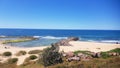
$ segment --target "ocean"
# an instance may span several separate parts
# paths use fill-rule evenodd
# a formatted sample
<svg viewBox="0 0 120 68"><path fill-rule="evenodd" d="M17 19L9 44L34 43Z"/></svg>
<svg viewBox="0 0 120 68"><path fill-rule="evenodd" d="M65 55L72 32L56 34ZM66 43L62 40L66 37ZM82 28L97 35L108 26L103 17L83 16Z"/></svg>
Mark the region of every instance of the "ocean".
<svg viewBox="0 0 120 68"><path fill-rule="evenodd" d="M99 42L104 43L113 43L120 42L120 30L67 30L51 29L0 29L0 36L16 36L14 37L21 36L39 36L39 40L30 41L28 42L12 43L11 45L15 46L24 47L28 47L43 46L47 46L51 44L52 43L54 43L62 39L65 39L69 37L79 37L80 40L83 41ZM6 40L13 39L15 38L0 38L0 40Z"/></svg>

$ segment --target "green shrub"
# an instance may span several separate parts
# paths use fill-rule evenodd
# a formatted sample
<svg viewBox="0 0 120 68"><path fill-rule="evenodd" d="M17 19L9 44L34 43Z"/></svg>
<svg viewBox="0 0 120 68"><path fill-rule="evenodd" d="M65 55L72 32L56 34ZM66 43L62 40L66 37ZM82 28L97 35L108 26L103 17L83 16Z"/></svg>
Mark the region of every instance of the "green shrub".
<svg viewBox="0 0 120 68"><path fill-rule="evenodd" d="M62 58L61 54L57 51L59 51L59 46L56 46L52 44L52 46L48 48L44 49L44 50L41 56L42 56L41 60L42 60L44 66L49 66L63 62L62 61Z"/></svg>
<svg viewBox="0 0 120 68"><path fill-rule="evenodd" d="M17 56L26 55L26 51L20 51L15 55Z"/></svg>
<svg viewBox="0 0 120 68"><path fill-rule="evenodd" d="M11 63L16 63L18 60L18 58L10 58L12 59L8 59L8 63L13 64Z"/></svg>
<svg viewBox="0 0 120 68"><path fill-rule="evenodd" d="M101 56L102 58L106 58L110 57L108 53L106 52L101 52Z"/></svg>
<svg viewBox="0 0 120 68"><path fill-rule="evenodd" d="M27 53L29 54L38 54L42 52L42 50L32 50Z"/></svg>
<svg viewBox="0 0 120 68"><path fill-rule="evenodd" d="M120 48L118 48L114 49L107 52L115 52L120 54Z"/></svg>
<svg viewBox="0 0 120 68"><path fill-rule="evenodd" d="M3 56L11 56L13 54L10 52L5 52L4 51Z"/></svg>
<svg viewBox="0 0 120 68"><path fill-rule="evenodd" d="M37 56L36 55L32 55L28 57L30 58L28 59L33 60L37 58Z"/></svg>

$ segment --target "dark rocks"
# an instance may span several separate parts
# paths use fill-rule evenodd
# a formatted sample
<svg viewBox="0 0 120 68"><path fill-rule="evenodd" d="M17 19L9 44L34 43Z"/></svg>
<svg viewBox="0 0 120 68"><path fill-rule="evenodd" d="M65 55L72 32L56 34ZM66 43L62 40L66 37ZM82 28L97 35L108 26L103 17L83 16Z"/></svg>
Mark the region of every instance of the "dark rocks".
<svg viewBox="0 0 120 68"><path fill-rule="evenodd" d="M109 56L119 56L119 53L113 52L109 53L108 52Z"/></svg>
<svg viewBox="0 0 120 68"><path fill-rule="evenodd" d="M99 51L97 54L98 59L99 58L101 57L101 53Z"/></svg>
<svg viewBox="0 0 120 68"><path fill-rule="evenodd" d="M100 52L96 53L92 52L94 53L91 53L91 56L94 58L100 58L101 57L101 53Z"/></svg>
<svg viewBox="0 0 120 68"><path fill-rule="evenodd" d="M63 56L67 58L65 59L70 62L71 61L88 61L92 59L93 58L89 55L83 54L84 53L79 53L76 55L72 52L65 52L67 53L62 53Z"/></svg>
<svg viewBox="0 0 120 68"><path fill-rule="evenodd" d="M81 56L85 55L82 53L78 53L77 56L81 57Z"/></svg>
<svg viewBox="0 0 120 68"><path fill-rule="evenodd" d="M72 46L70 45L68 40L61 40L61 41L56 43L57 45L62 46Z"/></svg>
<svg viewBox="0 0 120 68"><path fill-rule="evenodd" d="M66 40L71 41L78 41L80 39L77 37L70 37Z"/></svg>
<svg viewBox="0 0 120 68"><path fill-rule="evenodd" d="M70 62L71 61L80 61L80 57L77 56L71 57L66 60Z"/></svg>
<svg viewBox="0 0 120 68"><path fill-rule="evenodd" d="M80 39L77 37L70 37L67 39L65 39L58 42L56 44L60 46L72 46L68 43L71 41L78 41Z"/></svg>
<svg viewBox="0 0 120 68"><path fill-rule="evenodd" d="M67 52L66 55L68 57L73 57L74 55L74 53L72 52Z"/></svg>

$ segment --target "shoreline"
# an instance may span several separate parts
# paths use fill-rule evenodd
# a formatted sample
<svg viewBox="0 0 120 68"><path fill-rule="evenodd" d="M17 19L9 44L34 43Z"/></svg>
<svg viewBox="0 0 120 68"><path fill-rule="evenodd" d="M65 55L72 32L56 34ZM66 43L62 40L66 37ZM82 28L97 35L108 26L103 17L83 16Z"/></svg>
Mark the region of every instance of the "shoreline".
<svg viewBox="0 0 120 68"><path fill-rule="evenodd" d="M73 46L61 46L60 49L63 49L65 50L65 52L71 51L75 51L79 50L84 51L99 52L102 52L111 50L116 48L120 48L120 44L106 43L92 42L91 42L83 41L85 42L81 41L70 41L72 42L68 42ZM62 51L63 50L61 50L61 51Z"/></svg>
<svg viewBox="0 0 120 68"><path fill-rule="evenodd" d="M116 44L106 43L90 42L87 42L83 41L85 42L81 41L70 41L69 44L73 45L71 46L60 46L60 50L59 51L69 52L70 51L79 51L77 50L86 51L97 52L108 51L116 48L120 48L120 44ZM18 47L6 45L4 44L5 45L1 44L1 41L0 43L0 54L4 53L2 52L7 52L8 51L12 53L12 54L11 58L18 58L19 60L18 59L17 65L21 65L23 63L26 58L30 56L30 54L28 54L29 51L34 50L42 50L47 47L50 47L48 46L31 47L24 47L26 48L22 47ZM20 51L25 51L28 53L26 55L20 56L15 56L16 53ZM9 58L7 58L0 56L0 60L1 58L3 63L5 61ZM6 49L5 46L8 47L10 47Z"/></svg>
<svg viewBox="0 0 120 68"><path fill-rule="evenodd" d="M91 45L93 47L93 49L97 47L97 48L101 48L104 47L105 48L105 47L113 47L113 48L116 48L116 47L120 48L120 44L115 44L115 43L105 43L103 42L101 43L101 42L93 42L93 41L71 41L68 43L71 44L72 46L60 46L60 51L63 51L64 50L66 53L67 51L86 50L88 49L89 52L89 48L91 49ZM39 49L39 50L43 50L44 48L46 48L46 47L50 47L50 46L35 46L35 47L33 46L33 47L19 47L19 46L11 46L12 45L2 44L2 41L0 41L0 53L5 51L10 51L11 49L17 49L18 52L19 50L26 50L26 51L33 50L33 49ZM107 51L108 49L104 50L101 49L100 51ZM90 50L90 51L97 52L97 51ZM8 48L4 48L4 47L8 47ZM66 48L70 48L70 49L66 49ZM73 47L72 49L71 47ZM112 48L109 48L112 49ZM79 49L79 48L81 48ZM90 47L89 46L90 46ZM77 47L77 48L76 48ZM71 49L71 50L70 50Z"/></svg>

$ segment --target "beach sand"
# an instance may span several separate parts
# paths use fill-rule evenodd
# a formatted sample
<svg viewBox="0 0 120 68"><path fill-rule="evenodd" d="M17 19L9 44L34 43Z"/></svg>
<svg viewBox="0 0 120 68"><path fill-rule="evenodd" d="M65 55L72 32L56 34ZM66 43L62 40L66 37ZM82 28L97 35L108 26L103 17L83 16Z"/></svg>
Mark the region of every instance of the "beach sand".
<svg viewBox="0 0 120 68"><path fill-rule="evenodd" d="M68 42L73 46L62 46L61 45L60 50L64 50L66 52L71 51L84 50L88 51L95 52L108 51L116 48L120 48L120 44L104 43L93 42L89 42L77 41L76 41L70 41L72 42Z"/></svg>
<svg viewBox="0 0 120 68"><path fill-rule="evenodd" d="M85 50L93 52L95 52L108 51L116 48L120 48L120 44L105 43L90 42L76 41L70 41L72 42L68 42L73 46L60 46L60 51L68 52L69 51ZM23 63L25 59L26 58L30 56L31 55L27 54L23 56L15 56L16 53L22 50L27 51L25 52L29 52L31 50L42 50L47 47L50 47L48 46L34 47L23 48L21 47L14 47L6 45L1 44L1 41L0 43L0 54L4 53L2 52L10 51L12 54L12 56L10 57L14 58L18 58L17 66L18 65L19 65ZM7 60L9 58L7 58L0 56L0 60L1 59L3 60L1 61L0 62L3 62ZM8 48L5 48L6 47Z"/></svg>

